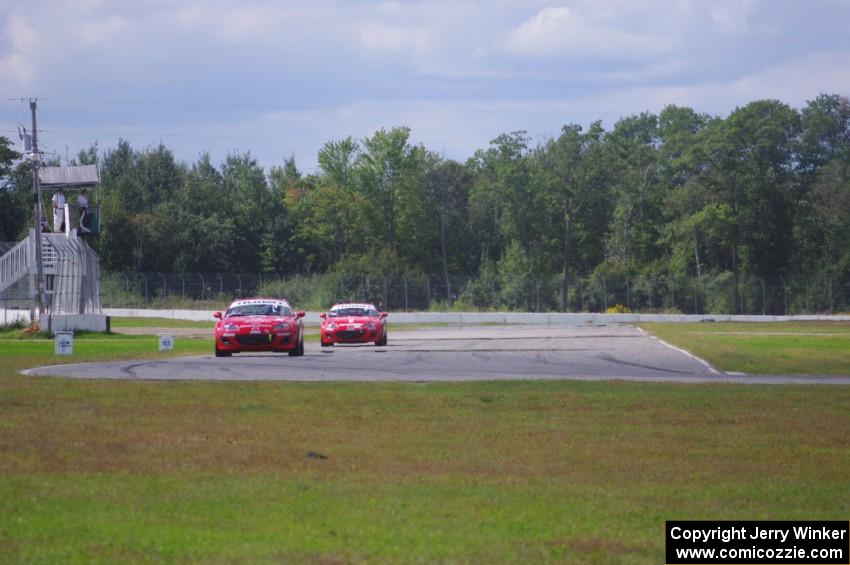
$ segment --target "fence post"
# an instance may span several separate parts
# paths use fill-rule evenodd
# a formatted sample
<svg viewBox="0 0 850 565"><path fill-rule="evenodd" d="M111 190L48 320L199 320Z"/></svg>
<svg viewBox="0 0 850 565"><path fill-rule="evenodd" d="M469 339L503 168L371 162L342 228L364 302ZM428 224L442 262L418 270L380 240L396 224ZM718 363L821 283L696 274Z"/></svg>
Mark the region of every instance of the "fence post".
<svg viewBox="0 0 850 565"><path fill-rule="evenodd" d="M831 315L833 312L833 295L832 280L831 275L828 279L828 288L829 308L828 310Z"/></svg>
<svg viewBox="0 0 850 565"><path fill-rule="evenodd" d="M766 291L764 279L760 279L762 291L762 315L766 315Z"/></svg>
<svg viewBox="0 0 850 565"><path fill-rule="evenodd" d="M539 280L537 281L536 282L536 312L540 313L540 284Z"/></svg>
<svg viewBox="0 0 850 565"><path fill-rule="evenodd" d="M676 309L675 282L675 279L671 276L669 278L671 293L671 309L674 310Z"/></svg>
<svg viewBox="0 0 850 565"><path fill-rule="evenodd" d="M787 304L788 290L784 276L780 276L780 279L782 283L783 288L784 308L784 315L788 316L787 315L788 311Z"/></svg>
<svg viewBox="0 0 850 565"><path fill-rule="evenodd" d="M560 311L565 312L566 310L566 306L564 297L564 293L565 277L561 277L559 281L559 299Z"/></svg>
<svg viewBox="0 0 850 565"><path fill-rule="evenodd" d="M602 281L603 283L603 308L606 312L608 307L607 304L607 280L603 277Z"/></svg>
<svg viewBox="0 0 850 565"><path fill-rule="evenodd" d="M403 282L404 294L404 309L405 313L408 312L408 285L406 277L402 277Z"/></svg>
<svg viewBox="0 0 850 565"><path fill-rule="evenodd" d="M578 277L577 282L577 290L578 288L580 307L582 312L585 311L585 305L583 288L582 283L582 279Z"/></svg>
<svg viewBox="0 0 850 565"><path fill-rule="evenodd" d="M694 313L699 315L700 311L700 294L702 283L701 277L697 277L696 284L692 286L693 290L694 304Z"/></svg>
<svg viewBox="0 0 850 565"><path fill-rule="evenodd" d="M157 273L163 281L163 297L167 297L168 295L168 284L166 279L162 273L160 272Z"/></svg>
<svg viewBox="0 0 850 565"><path fill-rule="evenodd" d="M810 293L809 278L807 274L806 277L806 283L805 281L806 289L806 312L807 314L811 314L810 298Z"/></svg>

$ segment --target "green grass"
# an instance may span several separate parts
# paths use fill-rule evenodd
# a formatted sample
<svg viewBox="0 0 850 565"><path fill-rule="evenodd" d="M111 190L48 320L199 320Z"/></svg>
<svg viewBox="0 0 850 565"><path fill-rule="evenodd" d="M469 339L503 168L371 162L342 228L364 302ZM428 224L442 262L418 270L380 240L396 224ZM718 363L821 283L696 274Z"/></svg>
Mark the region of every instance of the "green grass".
<svg viewBox="0 0 850 565"><path fill-rule="evenodd" d="M235 562L587 562L663 563L665 519L846 519L850 512L850 387L799 386L671 385L641 383L505 382L439 384L171 382L88 381L20 376L17 371L25 367L83 360L147 357L211 351L210 339L177 339L175 354L158 354L155 337L81 335L75 339L75 357L55 358L52 340L0 340L0 562Z"/></svg>
<svg viewBox="0 0 850 565"><path fill-rule="evenodd" d="M116 317L110 317L110 322L111 328L197 328L201 329L208 328L211 332L214 329L216 320L212 316L210 312L210 321L194 321L165 318Z"/></svg>
<svg viewBox="0 0 850 565"><path fill-rule="evenodd" d="M829 375L850 375L850 322L783 322L779 323L648 323L640 325L647 331L672 344L681 347L706 360L718 369L756 374Z"/></svg>
<svg viewBox="0 0 850 565"><path fill-rule="evenodd" d="M164 358L182 355L208 354L213 351L213 339L180 338L174 339L174 348L172 352L158 352L158 336L130 336L115 334L79 333L74 336L73 356L54 356L54 341L52 337L44 337L20 339L17 334L0 335L0 361L4 364L13 360L20 363L51 364L104 360Z"/></svg>

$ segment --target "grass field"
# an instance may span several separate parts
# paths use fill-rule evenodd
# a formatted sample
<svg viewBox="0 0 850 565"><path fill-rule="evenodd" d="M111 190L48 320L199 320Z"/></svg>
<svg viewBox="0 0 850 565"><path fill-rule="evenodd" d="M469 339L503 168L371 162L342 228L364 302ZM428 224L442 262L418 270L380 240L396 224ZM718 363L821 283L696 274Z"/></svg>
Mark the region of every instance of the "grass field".
<svg viewBox="0 0 850 565"><path fill-rule="evenodd" d="M649 323L640 325L650 333L672 344L686 349L724 371L735 371L753 374L836 375L850 375L850 322L785 322L781 323Z"/></svg>
<svg viewBox="0 0 850 565"><path fill-rule="evenodd" d="M628 383L537 382L431 384L122 382L22 377L18 369L57 362L51 341L2 339L0 343L0 562L316 562L586 562L663 563L665 519L846 519L850 513L850 387L802 386L671 385ZM75 341L76 359L156 357L156 337L80 336ZM177 340L175 354L210 351L210 339Z"/></svg>
<svg viewBox="0 0 850 565"><path fill-rule="evenodd" d="M210 313L210 321L193 321L165 318L116 317L110 317L110 324L111 328L150 328L154 327L163 328L186 328L209 329L212 334L216 321Z"/></svg>

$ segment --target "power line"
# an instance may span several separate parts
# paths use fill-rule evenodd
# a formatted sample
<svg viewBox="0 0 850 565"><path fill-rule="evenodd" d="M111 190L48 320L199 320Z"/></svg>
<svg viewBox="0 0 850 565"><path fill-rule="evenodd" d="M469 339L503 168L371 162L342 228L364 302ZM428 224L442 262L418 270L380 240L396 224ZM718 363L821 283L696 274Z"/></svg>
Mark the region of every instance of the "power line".
<svg viewBox="0 0 850 565"><path fill-rule="evenodd" d="M39 129L39 133L70 134L95 135L124 136L137 136L169 138L224 139L238 139L272 141L303 141L326 142L329 138L309 137L275 136L250 135L186 133L172 132L129 131L97 130L50 129ZM445 140L423 139L420 143L447 143L476 145L489 143L491 140L469 140L449 139ZM15 130L6 130L10 133L15 133Z"/></svg>
<svg viewBox="0 0 850 565"><path fill-rule="evenodd" d="M158 101L148 100L59 98L41 97L40 100L47 101L88 104L144 105L153 106L248 109L309 112L314 111L342 111L355 110L361 112L401 112L456 113L511 114L554 115L574 114L583 115L613 114L621 115L627 112L612 110L541 110L506 108L493 108L475 107L465 108L430 106L345 106L339 105L317 106L289 106L281 104L263 104L192 102ZM7 101L21 101L21 98L8 98Z"/></svg>

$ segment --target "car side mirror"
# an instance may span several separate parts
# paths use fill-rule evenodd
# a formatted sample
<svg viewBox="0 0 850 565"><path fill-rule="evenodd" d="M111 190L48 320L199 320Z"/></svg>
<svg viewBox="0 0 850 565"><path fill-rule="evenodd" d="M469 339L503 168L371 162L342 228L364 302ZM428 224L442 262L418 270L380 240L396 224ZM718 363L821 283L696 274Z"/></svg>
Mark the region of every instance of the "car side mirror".
<svg viewBox="0 0 850 565"><path fill-rule="evenodd" d="M388 316L388 312L381 312L380 314L380 318L382 319L387 317Z"/></svg>
<svg viewBox="0 0 850 565"><path fill-rule="evenodd" d="M222 317L222 312L218 311L217 311L213 313L213 317L217 319L221 319Z"/></svg>
<svg viewBox="0 0 850 565"><path fill-rule="evenodd" d="M322 313L318 316L322 319L326 319L327 316L326 313Z"/></svg>
<svg viewBox="0 0 850 565"><path fill-rule="evenodd" d="M303 318L306 314L306 312L304 311L297 311L295 315L296 315L296 318Z"/></svg>

